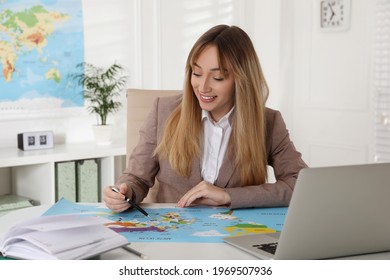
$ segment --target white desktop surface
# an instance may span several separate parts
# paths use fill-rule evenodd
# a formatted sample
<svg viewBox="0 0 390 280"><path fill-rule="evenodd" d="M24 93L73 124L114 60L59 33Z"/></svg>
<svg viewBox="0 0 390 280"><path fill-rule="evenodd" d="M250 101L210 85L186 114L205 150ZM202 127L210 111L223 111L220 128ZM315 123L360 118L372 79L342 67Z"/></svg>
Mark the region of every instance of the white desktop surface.
<svg viewBox="0 0 390 280"><path fill-rule="evenodd" d="M234 247L224 243L180 243L136 242L132 242L129 246L145 255L152 260L236 260L245 260L256 259L255 257ZM10 212L0 217L0 239L10 227L21 221L42 215L50 206L43 205L25 208ZM100 255L100 259L114 260L117 259L140 259L139 257L122 249L119 248ZM165 207L172 207L172 204L165 204ZM148 204L148 206L152 206L152 204ZM160 203L158 207L162 207Z"/></svg>
<svg viewBox="0 0 390 280"><path fill-rule="evenodd" d="M145 255L151 260L253 260L258 259L253 256L230 245L223 243L180 243L134 242L129 246ZM21 221L42 215L50 206L43 205L41 206L35 206L12 211L0 217L0 239L10 227ZM130 259L140 259L139 257L122 249L116 249L100 255L100 259L111 260L119 259L123 260ZM379 253L347 257L338 259L377 260L390 260L390 252ZM150 207L151 206L161 207L165 205L165 207L172 207L172 204L144 204Z"/></svg>

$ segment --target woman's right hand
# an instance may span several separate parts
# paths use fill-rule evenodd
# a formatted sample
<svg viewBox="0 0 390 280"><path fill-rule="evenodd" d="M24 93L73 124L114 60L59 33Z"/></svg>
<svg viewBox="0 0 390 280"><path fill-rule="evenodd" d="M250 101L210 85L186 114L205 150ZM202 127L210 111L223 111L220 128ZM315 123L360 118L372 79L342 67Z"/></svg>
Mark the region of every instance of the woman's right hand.
<svg viewBox="0 0 390 280"><path fill-rule="evenodd" d="M105 203L107 207L116 212L122 212L126 210L130 207L129 203L125 200L125 196L132 197L132 192L131 188L128 188L127 184L123 183L116 188L118 189L120 193L115 192L112 190L112 186L109 186L104 189L103 194L103 200Z"/></svg>

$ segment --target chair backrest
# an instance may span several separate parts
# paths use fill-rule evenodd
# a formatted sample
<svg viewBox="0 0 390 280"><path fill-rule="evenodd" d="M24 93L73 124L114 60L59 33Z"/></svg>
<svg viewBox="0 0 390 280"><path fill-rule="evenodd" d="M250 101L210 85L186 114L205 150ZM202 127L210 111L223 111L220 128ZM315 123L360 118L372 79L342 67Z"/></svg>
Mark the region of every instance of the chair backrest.
<svg viewBox="0 0 390 280"><path fill-rule="evenodd" d="M128 89L127 93L127 155L126 162L128 162L128 158L134 148L137 144L139 140L139 130L146 118L152 108L153 102L157 97L166 96L177 95L183 92L180 90L160 90L138 89ZM143 202L154 202L157 189L156 185L149 193L147 197Z"/></svg>

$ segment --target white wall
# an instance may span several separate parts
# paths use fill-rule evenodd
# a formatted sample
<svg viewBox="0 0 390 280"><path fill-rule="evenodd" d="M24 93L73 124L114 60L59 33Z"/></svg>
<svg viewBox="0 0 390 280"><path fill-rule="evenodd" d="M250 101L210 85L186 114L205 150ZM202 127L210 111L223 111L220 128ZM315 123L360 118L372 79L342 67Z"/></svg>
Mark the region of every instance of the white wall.
<svg viewBox="0 0 390 280"><path fill-rule="evenodd" d="M183 84L184 64L191 46L200 35L213 25L222 23L238 25L247 31L252 38L259 55L270 89L269 106L281 110L297 148L302 151L305 159L311 165L323 165L366 162L371 161L373 145L373 111L370 81L371 49L371 23L374 0L352 0L351 30L339 33L322 33L317 27L319 13L316 6L320 0L114 0L83 0L85 28L85 60L103 66L116 61L126 66L130 78L127 86L142 88L181 89ZM0 117L0 147L16 147L16 134L23 131L40 130L54 130L56 143L93 141L91 125L97 121L83 109L65 110L58 112L42 112ZM115 124L116 138L125 140L126 106L109 121Z"/></svg>
<svg viewBox="0 0 390 280"><path fill-rule="evenodd" d="M85 60L100 66L106 66L111 64L116 61L121 63L129 68L132 64L134 52L133 45L133 33L129 31L134 27L132 12L135 1L119 0L114 1L100 0L83 0L84 24L85 46ZM0 147L17 147L16 136L19 132L50 130L54 131L55 143L93 141L93 134L91 125L97 123L95 116L90 116L84 108L74 108L72 109L62 109L55 111L51 110L41 111L30 111L22 114L18 113L8 113L2 112L0 118L0 129L1 133L0 142ZM119 114L110 117L109 121L115 124L115 138L124 138L125 134L125 115L126 109L124 106ZM124 93L121 99L125 100Z"/></svg>
<svg viewBox="0 0 390 280"><path fill-rule="evenodd" d="M247 30L255 42L261 57L264 61L263 66L271 84L277 85L278 59L279 54L274 51L278 44L278 25L279 1L269 0L254 1L226 0L118 0L114 1L102 0L83 0L85 61L106 67L115 61L125 65L129 74L128 87L171 89L181 89L183 84L184 70L185 61L189 51L196 39L209 28L217 24L235 24ZM96 117L89 115L84 108L79 109L62 109L58 111L49 110L36 112L32 111L21 114L1 114L0 119L0 129L3 133L0 139L0 147L16 147L16 136L19 132L46 130L53 130L56 143L93 141L93 133L90 125L96 123ZM126 108L124 103L122 110L114 116L110 117L109 122L115 125L115 138L125 140ZM261 7L259 15L254 10ZM121 99L125 101L125 92ZM272 26L271 33L267 26ZM271 99L276 100L276 93ZM263 7L258 5L264 3Z"/></svg>
<svg viewBox="0 0 390 280"><path fill-rule="evenodd" d="M293 33L291 38L292 54L293 61L288 67L288 71L292 76L289 82L293 93L293 99L291 105L292 127L293 137L296 144L303 153L307 162L312 166L355 164L374 161L374 118L373 97L371 76L373 12L375 1L367 0L351 0L351 20L349 29L342 32L324 32L319 27L320 18L319 5L319 0L292 0L290 5L294 18L284 24L293 26Z"/></svg>

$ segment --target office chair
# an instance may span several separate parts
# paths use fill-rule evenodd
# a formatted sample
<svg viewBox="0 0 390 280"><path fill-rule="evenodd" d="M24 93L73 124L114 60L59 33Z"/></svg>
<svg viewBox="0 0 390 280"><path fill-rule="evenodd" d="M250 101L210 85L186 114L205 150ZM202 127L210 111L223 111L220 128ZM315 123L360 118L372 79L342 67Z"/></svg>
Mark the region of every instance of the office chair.
<svg viewBox="0 0 390 280"><path fill-rule="evenodd" d="M127 93L127 153L126 162L128 162L128 158L134 148L137 144L139 140L139 130L147 116L152 108L153 103L156 98L162 96L168 96L177 95L183 92L180 90L160 90L138 89L128 89ZM158 183L156 180L155 186L149 190L148 196L142 201L148 203L156 202L156 198L158 187Z"/></svg>

